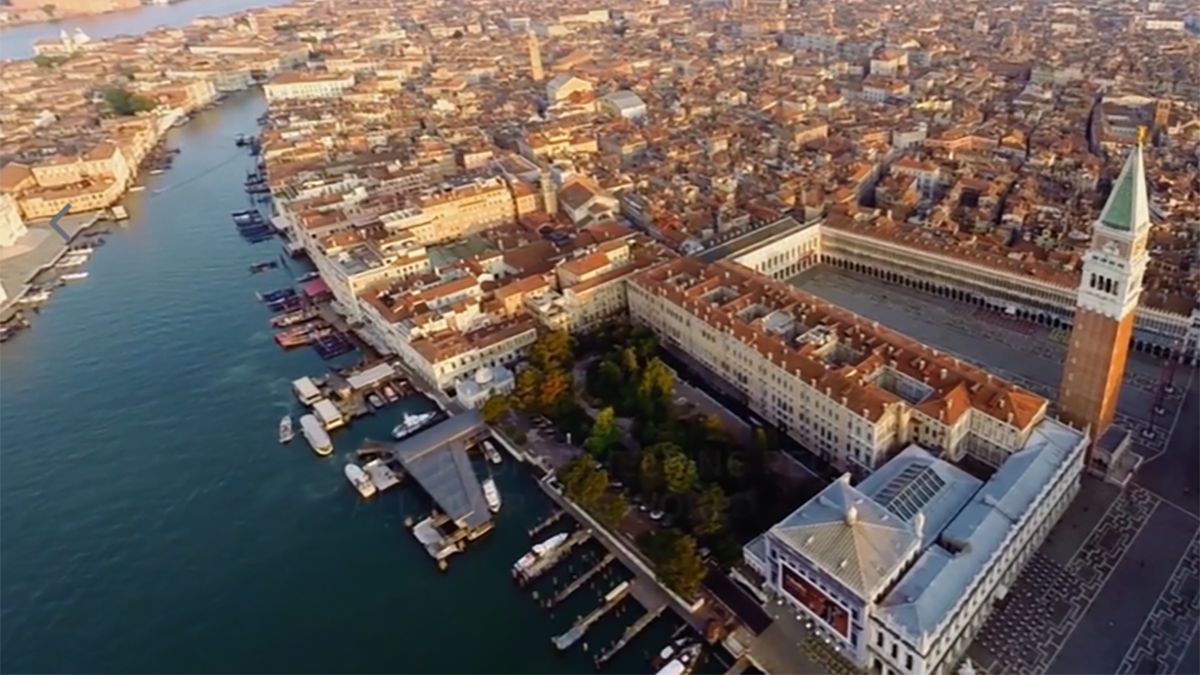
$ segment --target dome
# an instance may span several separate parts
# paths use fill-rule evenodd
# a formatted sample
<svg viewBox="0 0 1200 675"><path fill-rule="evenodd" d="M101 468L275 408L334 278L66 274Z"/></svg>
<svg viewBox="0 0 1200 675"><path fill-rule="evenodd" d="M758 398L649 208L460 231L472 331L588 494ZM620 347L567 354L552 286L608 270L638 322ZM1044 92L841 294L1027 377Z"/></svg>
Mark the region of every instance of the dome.
<svg viewBox="0 0 1200 675"><path fill-rule="evenodd" d="M484 385L489 383L493 380L493 375L490 368L482 367L476 371L474 378L477 384Z"/></svg>

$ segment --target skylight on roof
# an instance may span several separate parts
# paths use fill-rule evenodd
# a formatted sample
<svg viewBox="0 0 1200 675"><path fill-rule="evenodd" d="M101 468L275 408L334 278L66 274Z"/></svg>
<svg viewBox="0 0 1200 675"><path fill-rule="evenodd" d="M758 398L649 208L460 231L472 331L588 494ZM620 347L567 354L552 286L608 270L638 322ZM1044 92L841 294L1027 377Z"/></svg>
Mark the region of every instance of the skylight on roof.
<svg viewBox="0 0 1200 675"><path fill-rule="evenodd" d="M943 478L928 463L913 463L907 467L884 487L876 496L876 501L906 522L910 520L927 505L945 485Z"/></svg>

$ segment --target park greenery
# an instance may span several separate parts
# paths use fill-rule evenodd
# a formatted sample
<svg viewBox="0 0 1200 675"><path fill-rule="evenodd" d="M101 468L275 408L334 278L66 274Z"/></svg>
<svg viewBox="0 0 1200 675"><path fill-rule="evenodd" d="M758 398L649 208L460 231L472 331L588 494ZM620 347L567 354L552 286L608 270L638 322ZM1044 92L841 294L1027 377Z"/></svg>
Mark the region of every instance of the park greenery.
<svg viewBox="0 0 1200 675"><path fill-rule="evenodd" d="M704 554L709 553L719 562L728 565L740 558L741 545L787 513L792 506L769 467L776 447L772 432L757 428L749 439L736 440L715 417L698 414L675 400L675 373L660 357L656 337L649 330L618 324L583 338L581 346L566 332L546 332L532 345L527 365L517 374L513 393L488 399L480 412L490 424L506 425L512 411L549 419L585 453L557 471L565 494L605 525L631 534L663 582L685 597L695 597L707 571ZM585 382L576 388L579 362L588 363ZM646 517L629 521L632 502L636 504Z"/></svg>
<svg viewBox="0 0 1200 675"><path fill-rule="evenodd" d="M122 87L116 86L110 86L102 89L102 96L112 112L118 115L127 116L154 109L156 105L155 101L147 97L133 93Z"/></svg>

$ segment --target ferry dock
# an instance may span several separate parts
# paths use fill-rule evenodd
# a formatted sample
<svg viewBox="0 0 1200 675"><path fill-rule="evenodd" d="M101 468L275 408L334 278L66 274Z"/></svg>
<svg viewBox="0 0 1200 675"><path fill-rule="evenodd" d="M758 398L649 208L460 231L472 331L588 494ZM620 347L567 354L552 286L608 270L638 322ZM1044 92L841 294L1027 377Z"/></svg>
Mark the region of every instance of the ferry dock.
<svg viewBox="0 0 1200 675"><path fill-rule="evenodd" d="M610 552L606 552L605 556L587 571L558 592L544 605L548 608L553 608L568 598L581 588L589 581L606 568L617 557Z"/></svg>
<svg viewBox="0 0 1200 675"><path fill-rule="evenodd" d="M591 539L592 535L591 530L585 528L573 532L564 542L549 553L539 558L527 568L514 573L519 584L526 585L534 581L554 567L570 553L577 546Z"/></svg>
<svg viewBox="0 0 1200 675"><path fill-rule="evenodd" d="M553 643L559 651L568 649L584 636L592 625L624 600L630 591L631 584L627 581L623 581L607 593L604 597L604 603L585 616L581 618L566 632L551 639Z"/></svg>
<svg viewBox="0 0 1200 675"><path fill-rule="evenodd" d="M597 669L604 665L666 610L666 605L662 604L651 610L646 612L625 630L620 639L604 651L594 662Z"/></svg>

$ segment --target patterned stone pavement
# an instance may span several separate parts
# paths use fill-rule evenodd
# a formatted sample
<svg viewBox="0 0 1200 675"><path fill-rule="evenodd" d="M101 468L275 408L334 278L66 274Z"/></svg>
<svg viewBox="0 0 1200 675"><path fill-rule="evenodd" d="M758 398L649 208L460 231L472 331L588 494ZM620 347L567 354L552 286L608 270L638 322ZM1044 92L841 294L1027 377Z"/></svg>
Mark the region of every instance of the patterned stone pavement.
<svg viewBox="0 0 1200 675"><path fill-rule="evenodd" d="M1141 674L1158 673L1171 673L1179 666L1185 650L1200 623L1200 530L1198 530L1154 606L1118 669L1118 674L1135 673Z"/></svg>
<svg viewBox="0 0 1200 675"><path fill-rule="evenodd" d="M1135 486L1117 496L1112 506L1067 565L1060 565L1042 553L1035 553L1005 598L993 611L968 652L968 656L984 671L994 675L1044 673L1091 604L1110 574L1161 500L1147 490Z"/></svg>

